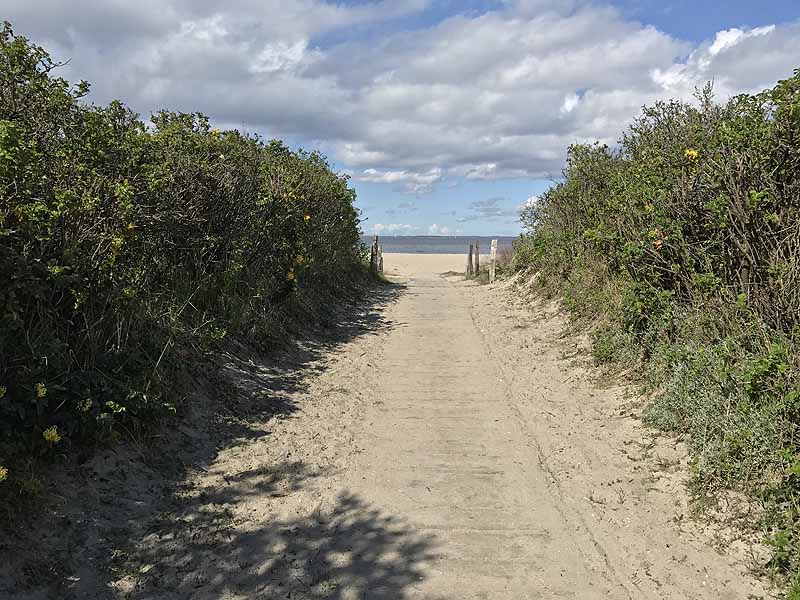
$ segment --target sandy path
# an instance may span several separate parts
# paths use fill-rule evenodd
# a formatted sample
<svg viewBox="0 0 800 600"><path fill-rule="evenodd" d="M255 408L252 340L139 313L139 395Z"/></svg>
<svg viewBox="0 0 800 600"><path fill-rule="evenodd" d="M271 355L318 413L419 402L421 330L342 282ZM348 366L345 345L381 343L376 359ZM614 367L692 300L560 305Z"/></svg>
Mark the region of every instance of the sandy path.
<svg viewBox="0 0 800 600"><path fill-rule="evenodd" d="M683 484L686 457L675 444L651 439L617 389L597 390L587 369L563 356L571 349L560 336L564 324L558 316L513 306L508 290L443 277L438 273L462 269L462 256L386 255L386 270L402 287L394 300L381 307L379 318L366 319L362 332L305 366L305 385L285 388L281 395L296 408L289 417L263 423L264 435L223 449L208 468L194 473L180 485L173 514L145 524L113 588L117 597L214 598L462 599L581 598L730 598L767 597L759 583L743 573L745 547L735 546L724 552L712 548L713 534L682 518L687 511Z"/></svg>
<svg viewBox="0 0 800 600"><path fill-rule="evenodd" d="M407 301L399 303L393 316L403 327L385 342L382 364L382 379L374 393L379 403L369 412L365 451L346 478L349 489L357 489L368 500L406 518L413 529L433 535L438 557L427 566L424 579L407 591L409 597L495 598L506 597L585 597L590 591L604 598L619 590L625 598L624 587L605 569L604 560L563 517L549 493L547 475L532 458L532 442L507 395L506 384L490 357L472 315L473 295L433 273L416 272L408 282Z"/></svg>

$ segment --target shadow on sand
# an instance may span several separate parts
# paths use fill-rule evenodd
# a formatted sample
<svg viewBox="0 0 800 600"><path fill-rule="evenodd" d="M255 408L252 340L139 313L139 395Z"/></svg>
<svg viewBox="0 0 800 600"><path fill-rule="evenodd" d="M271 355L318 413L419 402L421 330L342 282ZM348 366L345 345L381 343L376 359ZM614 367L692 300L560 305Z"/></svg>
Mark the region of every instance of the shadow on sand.
<svg viewBox="0 0 800 600"><path fill-rule="evenodd" d="M189 483L192 472L208 472L220 452L270 434L270 420L292 418L311 378L328 368L326 358L341 345L362 336L380 334L396 326L383 313L403 292L403 285L387 284L375 288L368 303L352 304L341 309L329 327L306 331L289 349L271 356L259 356L243 346L224 355L221 369L204 377L213 381L213 394L201 390L186 401L184 417L138 443L123 444L98 454L82 466L71 465L63 474L62 501L14 543L41 545L41 562L33 564L25 556L6 578L0 568L0 598L7 590L14 598L307 598L311 599L404 598L410 586L424 577L424 567L434 551L433 537L417 534L402 521L344 490L333 504L302 516L259 521L241 518L250 501L285 496L302 489L325 472L291 460L224 476L226 485L193 489Z"/></svg>
<svg viewBox="0 0 800 600"><path fill-rule="evenodd" d="M417 534L399 519L383 512L347 491L340 494L332 508L305 518L275 520L254 525L247 529L231 527L231 515L246 495L287 494L282 479L287 479L298 490L308 476L301 463L287 463L241 476L236 483L237 493L205 494L184 506L179 518L170 518L154 525L135 556L139 572L131 579L137 583L126 589L124 578L117 586L118 597L138 598L227 598L358 599L401 599L410 587L424 578L424 567L433 557L435 542L431 536Z"/></svg>
<svg viewBox="0 0 800 600"><path fill-rule="evenodd" d="M383 311L405 291L405 285L394 283L384 283L373 290L369 303L357 303L344 306L333 315L326 318L328 325L305 331L283 351L266 356L254 355L250 349L241 346L223 354L223 365L215 385L227 393L219 412L244 426L243 430L229 430L228 435L248 437L252 434L258 437L259 431L247 433L246 426L247 421L262 421L274 417L285 418L296 411L296 395L306 392L310 378L327 370L325 358L340 346L365 335L375 335L391 330L396 324L386 319Z"/></svg>
<svg viewBox="0 0 800 600"><path fill-rule="evenodd" d="M116 597L143 598L307 598L311 599L402 598L406 589L423 578L423 566L432 556L434 539L417 534L397 519L348 492L341 493L332 507L318 508L311 517L262 522L243 529L233 525L247 499L262 500L299 491L312 479L326 474L299 462L283 462L225 476L225 485L216 490L175 494L161 504L162 518L156 516L129 547L133 553L117 563L117 576L134 567L135 572L116 580ZM354 305L338 317L336 326L304 337L285 353L265 360L227 353L222 373L229 390L216 431L197 440L197 432L188 432L195 448L187 468L205 468L213 459L207 450L233 445L268 434L263 425L271 418L289 418L298 409L297 396L307 391L308 378L327 369L324 358L340 345L360 336L380 333L394 327L382 312L403 290L402 286L388 285L378 288L369 305Z"/></svg>

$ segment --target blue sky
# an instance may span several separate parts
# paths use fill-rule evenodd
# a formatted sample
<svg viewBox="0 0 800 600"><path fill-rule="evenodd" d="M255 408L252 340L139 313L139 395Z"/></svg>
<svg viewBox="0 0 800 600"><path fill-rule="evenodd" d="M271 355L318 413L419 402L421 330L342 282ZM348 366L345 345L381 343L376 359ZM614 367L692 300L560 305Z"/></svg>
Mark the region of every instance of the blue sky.
<svg viewBox="0 0 800 600"><path fill-rule="evenodd" d="M727 1L711 0L618 0L613 3L628 17L656 27L670 34L683 39L698 42L712 38L719 31L734 28L751 28L797 20L800 16L800 4L795 0L768 0L764 1L742 0Z"/></svg>
<svg viewBox="0 0 800 600"><path fill-rule="evenodd" d="M325 153L338 169L351 174L367 234L515 234L520 231L517 213L522 205L543 192L560 173L569 143L595 141L613 144L643 105L667 98L691 99L695 88L713 80L718 99L767 88L800 66L800 4L797 0L714 2L707 0L367 0L340 2L321 0L142 0L132 4L110 0L5 0L4 13L18 31L50 49L57 58L70 60L62 75L93 82L92 100L103 103L118 97L145 116L160 108L206 112L217 126L240 128Z"/></svg>

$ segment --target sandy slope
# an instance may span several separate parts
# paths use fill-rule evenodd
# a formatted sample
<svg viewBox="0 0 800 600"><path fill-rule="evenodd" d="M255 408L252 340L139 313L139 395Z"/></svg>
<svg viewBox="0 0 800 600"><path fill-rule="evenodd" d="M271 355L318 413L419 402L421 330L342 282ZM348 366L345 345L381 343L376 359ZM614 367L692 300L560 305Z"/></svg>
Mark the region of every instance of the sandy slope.
<svg viewBox="0 0 800 600"><path fill-rule="evenodd" d="M198 451L216 444L218 451L205 463L193 462L160 500L156 493L118 532L110 587L71 586L73 597L425 599L620 598L730 598L767 597L760 584L744 573L745 549L715 550L712 535L685 518L685 455L667 441L653 442L617 389L597 389L590 372L573 357L575 344L559 337L564 324L559 315L514 305L513 292L500 286L480 286L438 273L463 269L461 255L386 255L386 270L398 284L381 292L375 307L363 310L342 325L337 343L318 343L276 365L232 361L228 368L242 393L248 392L261 408L249 422L230 427L224 439L195 425L183 432Z"/></svg>

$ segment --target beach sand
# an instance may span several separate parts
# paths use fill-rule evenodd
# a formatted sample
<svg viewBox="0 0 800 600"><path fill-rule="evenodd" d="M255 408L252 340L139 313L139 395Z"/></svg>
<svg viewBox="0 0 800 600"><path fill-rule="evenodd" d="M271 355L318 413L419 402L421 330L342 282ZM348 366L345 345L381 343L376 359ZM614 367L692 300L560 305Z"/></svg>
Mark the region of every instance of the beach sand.
<svg viewBox="0 0 800 600"><path fill-rule="evenodd" d="M525 598L639 600L710 600L770 597L763 585L746 570L752 556L764 556L744 539L722 550L725 531L691 521L685 483L690 462L683 446L644 427L637 417L640 403L620 386L597 385L585 339L564 334L569 322L557 304L535 303L506 282L486 286L464 281L465 254L384 254L384 271L397 285L376 285L370 302L342 306L336 326L306 339L283 355L229 354L218 372L227 393L216 401L214 393L198 394L175 436L141 460L139 444L125 454L117 447L87 463L85 505L59 510L57 527L64 528L64 515L83 530L69 531L70 552L75 556L72 587L46 597L97 598L282 598L512 600ZM0 599L4 591L5 566L0 563ZM113 555L114 568L102 566Z"/></svg>
<svg viewBox="0 0 800 600"><path fill-rule="evenodd" d="M451 272L456 273L464 273L466 267L467 257L466 253L462 254L433 254L411 253L384 253L384 275L391 277L398 277L402 278L424 276ZM481 264L488 264L488 255L481 254L480 259Z"/></svg>

